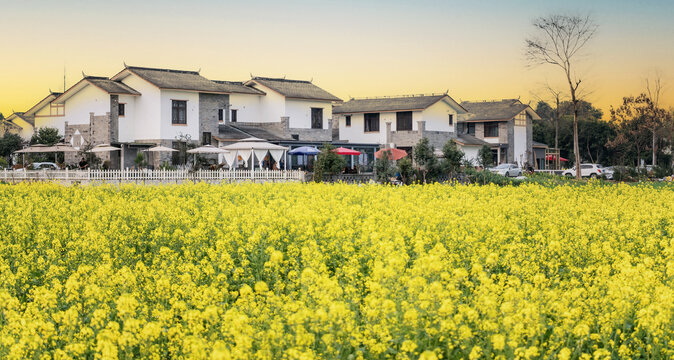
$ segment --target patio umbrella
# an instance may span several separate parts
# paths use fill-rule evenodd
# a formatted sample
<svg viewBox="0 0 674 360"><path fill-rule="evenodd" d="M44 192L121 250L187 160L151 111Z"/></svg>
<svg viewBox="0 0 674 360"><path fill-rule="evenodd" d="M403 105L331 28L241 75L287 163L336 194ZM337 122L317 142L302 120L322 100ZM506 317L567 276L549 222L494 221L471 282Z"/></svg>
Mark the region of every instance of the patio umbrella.
<svg viewBox="0 0 674 360"><path fill-rule="evenodd" d="M120 151L121 149L122 148L115 147L108 144L102 144L94 146L91 150L87 151L93 153L103 152Z"/></svg>
<svg viewBox="0 0 674 360"><path fill-rule="evenodd" d="M142 151L151 152L177 152L178 150L170 148L163 146L156 146L149 148Z"/></svg>
<svg viewBox="0 0 674 360"><path fill-rule="evenodd" d="M41 144L35 144L23 149L17 151L14 153L37 153L48 152L52 152L51 149L52 147L47 145Z"/></svg>
<svg viewBox="0 0 674 360"><path fill-rule="evenodd" d="M287 154L294 155L316 155L322 152L318 149L314 147L307 146L303 146L290 150Z"/></svg>
<svg viewBox="0 0 674 360"><path fill-rule="evenodd" d="M554 161L556 157L555 155L548 155L547 158L548 161ZM568 162L569 160L560 156L559 159L560 161L564 162Z"/></svg>
<svg viewBox="0 0 674 360"><path fill-rule="evenodd" d="M380 159L383 157L384 153L388 153L389 160L398 160L408 155L406 151L401 149L391 148L385 148L375 152L375 158Z"/></svg>
<svg viewBox="0 0 674 360"><path fill-rule="evenodd" d="M205 145L194 149L188 150L187 149L187 153L194 154L221 154L228 153L229 151L225 149L213 146L214 145Z"/></svg>
<svg viewBox="0 0 674 360"><path fill-rule="evenodd" d="M361 152L354 150L342 147L339 147L330 151L336 152L339 155L359 155L362 153Z"/></svg>

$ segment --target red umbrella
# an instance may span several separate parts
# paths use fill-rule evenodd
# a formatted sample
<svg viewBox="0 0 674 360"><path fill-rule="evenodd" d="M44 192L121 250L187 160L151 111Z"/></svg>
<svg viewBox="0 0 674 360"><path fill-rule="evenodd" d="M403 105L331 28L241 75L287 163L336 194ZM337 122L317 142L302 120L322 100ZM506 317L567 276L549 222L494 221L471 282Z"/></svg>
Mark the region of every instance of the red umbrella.
<svg viewBox="0 0 674 360"><path fill-rule="evenodd" d="M393 148L385 148L375 152L375 158L380 159L382 158L384 153L387 152L390 160L399 160L408 155L406 151L401 149Z"/></svg>
<svg viewBox="0 0 674 360"><path fill-rule="evenodd" d="M548 155L547 158L548 161L554 161L555 159L555 155ZM569 160L560 156L559 160L562 162L566 162Z"/></svg>
<svg viewBox="0 0 674 360"><path fill-rule="evenodd" d="M339 155L360 155L361 153L361 152L346 148L342 147L341 147L331 150Z"/></svg>

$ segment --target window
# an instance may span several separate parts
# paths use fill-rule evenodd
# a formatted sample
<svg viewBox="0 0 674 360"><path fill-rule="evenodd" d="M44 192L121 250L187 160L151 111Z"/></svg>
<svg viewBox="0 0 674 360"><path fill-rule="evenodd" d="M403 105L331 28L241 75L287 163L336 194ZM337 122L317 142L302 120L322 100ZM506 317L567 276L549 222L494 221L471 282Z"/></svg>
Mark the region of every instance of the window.
<svg viewBox="0 0 674 360"><path fill-rule="evenodd" d="M454 114L449 114L449 125L452 126L453 126L454 122Z"/></svg>
<svg viewBox="0 0 674 360"><path fill-rule="evenodd" d="M514 124L517 126L526 126L527 124L527 116L526 112L521 112L523 113L518 114L515 118Z"/></svg>
<svg viewBox="0 0 674 360"><path fill-rule="evenodd" d="M311 108L311 128L314 129L322 129L323 127L323 109L321 108Z"/></svg>
<svg viewBox="0 0 674 360"><path fill-rule="evenodd" d="M222 109L218 109L218 119L221 123L224 119L224 110Z"/></svg>
<svg viewBox="0 0 674 360"><path fill-rule="evenodd" d="M172 124L187 124L186 115L186 105L187 101L179 100L172 100Z"/></svg>
<svg viewBox="0 0 674 360"><path fill-rule="evenodd" d="M467 128L466 130L467 134L475 136L475 123L467 123Z"/></svg>
<svg viewBox="0 0 674 360"><path fill-rule="evenodd" d="M397 112L396 115L396 131L403 131L412 130L412 114L411 110L406 112Z"/></svg>
<svg viewBox="0 0 674 360"><path fill-rule="evenodd" d="M231 111L231 122L237 122L237 115L238 111L239 110L233 109Z"/></svg>
<svg viewBox="0 0 674 360"><path fill-rule="evenodd" d="M379 120L380 114L378 113L365 113L364 116L364 131L367 132L379 132Z"/></svg>
<svg viewBox="0 0 674 360"><path fill-rule="evenodd" d="M203 132L202 137L202 145L211 145L211 133L209 132Z"/></svg>
<svg viewBox="0 0 674 360"><path fill-rule="evenodd" d="M125 116L125 104L123 103L119 103L118 106L118 116Z"/></svg>
<svg viewBox="0 0 674 360"><path fill-rule="evenodd" d="M488 123L484 123L484 137L498 137L499 135L499 126L498 122L486 122Z"/></svg>
<svg viewBox="0 0 674 360"><path fill-rule="evenodd" d="M348 116L345 116L346 127L350 127L351 125L351 115L346 115Z"/></svg>
<svg viewBox="0 0 674 360"><path fill-rule="evenodd" d="M65 114L65 104L56 104L50 103L50 116L64 116Z"/></svg>

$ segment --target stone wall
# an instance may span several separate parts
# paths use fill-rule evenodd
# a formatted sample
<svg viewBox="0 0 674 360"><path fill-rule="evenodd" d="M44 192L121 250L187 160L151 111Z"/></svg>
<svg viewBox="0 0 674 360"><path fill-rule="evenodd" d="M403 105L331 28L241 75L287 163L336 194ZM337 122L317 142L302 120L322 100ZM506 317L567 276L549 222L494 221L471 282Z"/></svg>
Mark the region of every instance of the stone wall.
<svg viewBox="0 0 674 360"><path fill-rule="evenodd" d="M435 131L431 131L425 130L425 121L418 121L418 131L391 131L391 122L386 122L386 132L387 130L386 138L388 143L393 143L397 147L413 147L424 137L428 139L430 144L437 149L441 149L449 140L456 138L456 134L451 132Z"/></svg>
<svg viewBox="0 0 674 360"><path fill-rule="evenodd" d="M212 145L214 143L213 136L217 135L219 130L218 129L219 122L218 115L218 110L222 108L227 121L229 116L227 109L229 108L229 95L221 94L211 94L199 93L199 143L202 143L203 132L211 132Z"/></svg>
<svg viewBox="0 0 674 360"><path fill-rule="evenodd" d="M109 117L110 121L109 128L109 143L113 143L118 141L119 137L119 95L110 95L110 108Z"/></svg>
<svg viewBox="0 0 674 360"><path fill-rule="evenodd" d="M94 115L94 113L90 113L90 119L89 124L71 124L65 122L64 130L65 128L64 141L69 144L77 129L82 137L82 146L89 144L92 146L103 144L111 144L111 136L112 132L111 129L110 112L105 115ZM119 154L115 154L108 152L103 152L95 154L100 158L102 162L111 161L111 168L119 168ZM72 153L65 153L65 160L66 164L74 164L80 161L81 153L70 152Z"/></svg>
<svg viewBox="0 0 674 360"><path fill-rule="evenodd" d="M506 143L508 144L507 149L507 162L512 163L516 163L514 153L515 153L514 146L514 120L512 119L507 122L503 122L499 124L499 133L503 132L506 136ZM503 143L505 141L499 141Z"/></svg>

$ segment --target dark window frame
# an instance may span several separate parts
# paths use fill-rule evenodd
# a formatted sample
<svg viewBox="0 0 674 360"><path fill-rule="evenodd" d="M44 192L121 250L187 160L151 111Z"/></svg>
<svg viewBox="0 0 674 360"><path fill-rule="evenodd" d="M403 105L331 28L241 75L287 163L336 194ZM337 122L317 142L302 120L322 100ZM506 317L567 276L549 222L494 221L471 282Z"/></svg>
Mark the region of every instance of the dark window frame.
<svg viewBox="0 0 674 360"><path fill-rule="evenodd" d="M224 109L218 109L218 121L220 121L220 122L224 121Z"/></svg>
<svg viewBox="0 0 674 360"><path fill-rule="evenodd" d="M413 131L413 111L402 111L400 112L396 112L396 131Z"/></svg>
<svg viewBox="0 0 674 360"><path fill-rule="evenodd" d="M202 132L202 145L211 145L212 143L212 136L211 132Z"/></svg>
<svg viewBox="0 0 674 360"><path fill-rule="evenodd" d="M233 122L237 122L238 120L238 109L231 109L230 112L230 121Z"/></svg>
<svg viewBox="0 0 674 360"><path fill-rule="evenodd" d="M313 108L312 106L311 111L311 129L323 129L323 108Z"/></svg>
<svg viewBox="0 0 674 360"><path fill-rule="evenodd" d="M499 126L498 122L485 122L484 125L484 137L491 137L489 138L499 137Z"/></svg>
<svg viewBox="0 0 674 360"><path fill-rule="evenodd" d="M448 118L449 116L448 123L449 121L449 126L453 126L454 124L454 114L449 114Z"/></svg>
<svg viewBox="0 0 674 360"><path fill-rule="evenodd" d="M187 125L187 100L172 100L172 125Z"/></svg>
<svg viewBox="0 0 674 360"><path fill-rule="evenodd" d="M351 115L346 115L345 118L345 126L347 127L351 127Z"/></svg>
<svg viewBox="0 0 674 360"><path fill-rule="evenodd" d="M380 113L365 113L363 114L364 120L364 132L379 132L380 130Z"/></svg>
<svg viewBox="0 0 674 360"><path fill-rule="evenodd" d="M126 103L118 103L118 116L123 117L125 116L125 107Z"/></svg>
<svg viewBox="0 0 674 360"><path fill-rule="evenodd" d="M476 123L467 123L466 126L466 134L475 136Z"/></svg>

